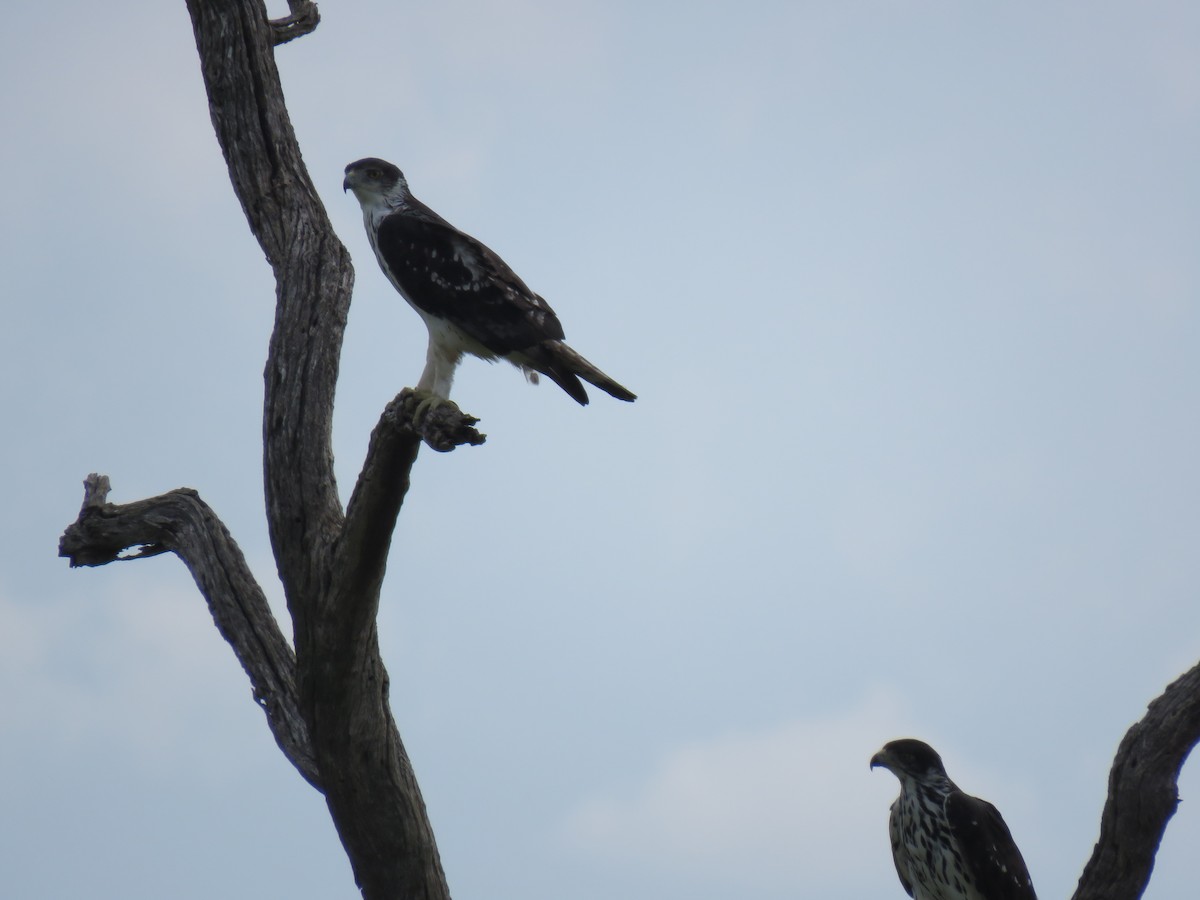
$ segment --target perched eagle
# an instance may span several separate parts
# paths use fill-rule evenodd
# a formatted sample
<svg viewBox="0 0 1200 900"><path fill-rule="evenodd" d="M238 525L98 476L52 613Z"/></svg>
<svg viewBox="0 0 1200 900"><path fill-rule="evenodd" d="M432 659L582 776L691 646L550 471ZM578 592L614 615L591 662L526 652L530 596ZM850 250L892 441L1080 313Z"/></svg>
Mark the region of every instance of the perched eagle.
<svg viewBox="0 0 1200 900"><path fill-rule="evenodd" d="M913 739L902 739L889 742L871 758L871 768L882 765L900 780L901 790L890 811L889 832L895 866L903 887L914 900L1037 900L1027 867L1009 831L996 808L989 803L963 793L947 776L940 756L926 743Z"/></svg>
<svg viewBox="0 0 1200 900"><path fill-rule="evenodd" d="M529 289L498 255L476 239L460 231L412 195L402 171L393 164L377 158L365 158L346 166L344 190L352 190L361 204L367 234L381 268L391 283L424 320L430 334L426 366L416 388L447 401L457 364L466 352L490 361L503 357L521 369L534 384L542 372L582 405L589 402L581 378L619 399L632 402L637 396L602 372L562 341L565 333L556 314L543 298Z"/></svg>

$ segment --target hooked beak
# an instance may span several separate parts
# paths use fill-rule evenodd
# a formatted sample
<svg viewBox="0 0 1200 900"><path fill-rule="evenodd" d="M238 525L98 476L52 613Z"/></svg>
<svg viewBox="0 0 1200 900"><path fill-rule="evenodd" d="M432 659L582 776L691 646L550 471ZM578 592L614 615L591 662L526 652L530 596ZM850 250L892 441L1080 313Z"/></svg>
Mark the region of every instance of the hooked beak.
<svg viewBox="0 0 1200 900"><path fill-rule="evenodd" d="M343 183L343 191L346 192L350 189L350 183L349 176L345 176Z"/></svg>
<svg viewBox="0 0 1200 900"><path fill-rule="evenodd" d="M888 768L885 751L881 750L871 757L870 764L870 769L872 770L877 767L881 767Z"/></svg>

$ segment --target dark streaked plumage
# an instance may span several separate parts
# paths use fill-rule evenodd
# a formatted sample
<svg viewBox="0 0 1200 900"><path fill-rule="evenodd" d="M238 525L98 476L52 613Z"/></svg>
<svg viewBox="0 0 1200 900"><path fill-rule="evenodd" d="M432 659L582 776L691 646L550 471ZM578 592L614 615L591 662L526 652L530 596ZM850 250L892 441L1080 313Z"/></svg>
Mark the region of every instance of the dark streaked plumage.
<svg viewBox="0 0 1200 900"><path fill-rule="evenodd" d="M940 757L928 744L914 739L901 739L890 742L871 759L871 769L879 765L894 773L901 783L900 795L891 807L889 827L894 863L903 887L914 900L1037 900L1025 862L999 812L988 802L965 794L948 778Z"/></svg>
<svg viewBox="0 0 1200 900"><path fill-rule="evenodd" d="M425 321L430 338L426 367L416 387L448 400L454 371L464 352L489 360L504 358L523 370L531 381L537 382L537 373L545 374L582 405L589 400L580 378L621 400L632 401L637 396L613 380L563 342L564 328L548 303L533 291L487 246L456 228L411 194L401 170L384 160L369 157L348 165L343 188L354 192L362 207L366 229L380 266L393 285Z"/></svg>

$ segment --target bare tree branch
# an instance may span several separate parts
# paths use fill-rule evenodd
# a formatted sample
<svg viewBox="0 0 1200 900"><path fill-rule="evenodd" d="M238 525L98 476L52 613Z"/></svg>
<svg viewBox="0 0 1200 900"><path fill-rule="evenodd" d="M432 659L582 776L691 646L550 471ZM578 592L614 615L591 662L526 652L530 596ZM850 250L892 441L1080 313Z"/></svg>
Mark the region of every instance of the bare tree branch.
<svg viewBox="0 0 1200 900"><path fill-rule="evenodd" d="M320 791L321 781L298 700L295 657L241 551L215 513L192 489L178 489L163 495L123 505L108 504L109 478L93 474L85 481L85 498L77 521L68 527L60 541L60 555L69 558L71 566L93 566L165 552L174 552L189 569L207 603L218 630L233 649L250 680L255 699L263 709L278 746L306 780Z"/></svg>
<svg viewBox="0 0 1200 900"><path fill-rule="evenodd" d="M476 417L464 414L453 401L443 400L431 409L425 410L421 408L428 399L412 389L405 389L397 399L402 402L404 417L408 427L416 431L427 445L437 452L449 452L461 445L482 445L487 437L473 427L479 421Z"/></svg>
<svg viewBox="0 0 1200 900"><path fill-rule="evenodd" d="M273 20L269 23L273 33L275 46L291 41L314 31L319 23L320 17L316 4L310 0L289 0L290 15L279 19Z"/></svg>
<svg viewBox="0 0 1200 900"><path fill-rule="evenodd" d="M347 517L339 539L336 568L345 575L340 588L352 596L377 597L383 576L395 521L410 484L409 475L420 445L420 437L408 427L402 416L402 394L388 404L371 436L366 459L347 508ZM371 607L363 613L373 621L376 610Z"/></svg>
<svg viewBox="0 0 1200 900"><path fill-rule="evenodd" d="M1200 742L1200 664L1168 686L1163 694L1150 703L1144 718L1129 729L1120 745L1110 773L1108 797L1102 814L1100 837L1080 879L1072 900L1134 900L1141 897L1150 879L1156 855L1165 830L1178 805L1178 776L1192 749Z"/></svg>

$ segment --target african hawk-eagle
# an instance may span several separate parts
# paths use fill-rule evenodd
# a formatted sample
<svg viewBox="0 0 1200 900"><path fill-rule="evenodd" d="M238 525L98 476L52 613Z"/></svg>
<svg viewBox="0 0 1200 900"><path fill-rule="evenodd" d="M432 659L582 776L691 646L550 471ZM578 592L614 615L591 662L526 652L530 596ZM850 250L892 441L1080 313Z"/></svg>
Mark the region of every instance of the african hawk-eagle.
<svg viewBox="0 0 1200 900"><path fill-rule="evenodd" d="M927 744L914 738L891 741L871 758L871 768L880 766L892 772L900 780L901 792L891 807L889 827L894 863L903 887L914 900L1037 900L1025 862L999 812L988 802L965 794L947 776L940 756Z"/></svg>
<svg viewBox="0 0 1200 900"><path fill-rule="evenodd" d="M456 366L466 352L490 361L503 357L521 369L532 383L537 381L537 372L548 376L581 405L589 402L581 378L619 399L632 402L636 395L603 373L564 342L564 330L556 314L543 298L531 290L493 250L455 227L413 196L399 167L378 158L365 158L347 165L343 187L354 192L361 205L368 237L382 270L391 283L424 320L430 335L425 369L416 387L440 400L447 400Z"/></svg>

